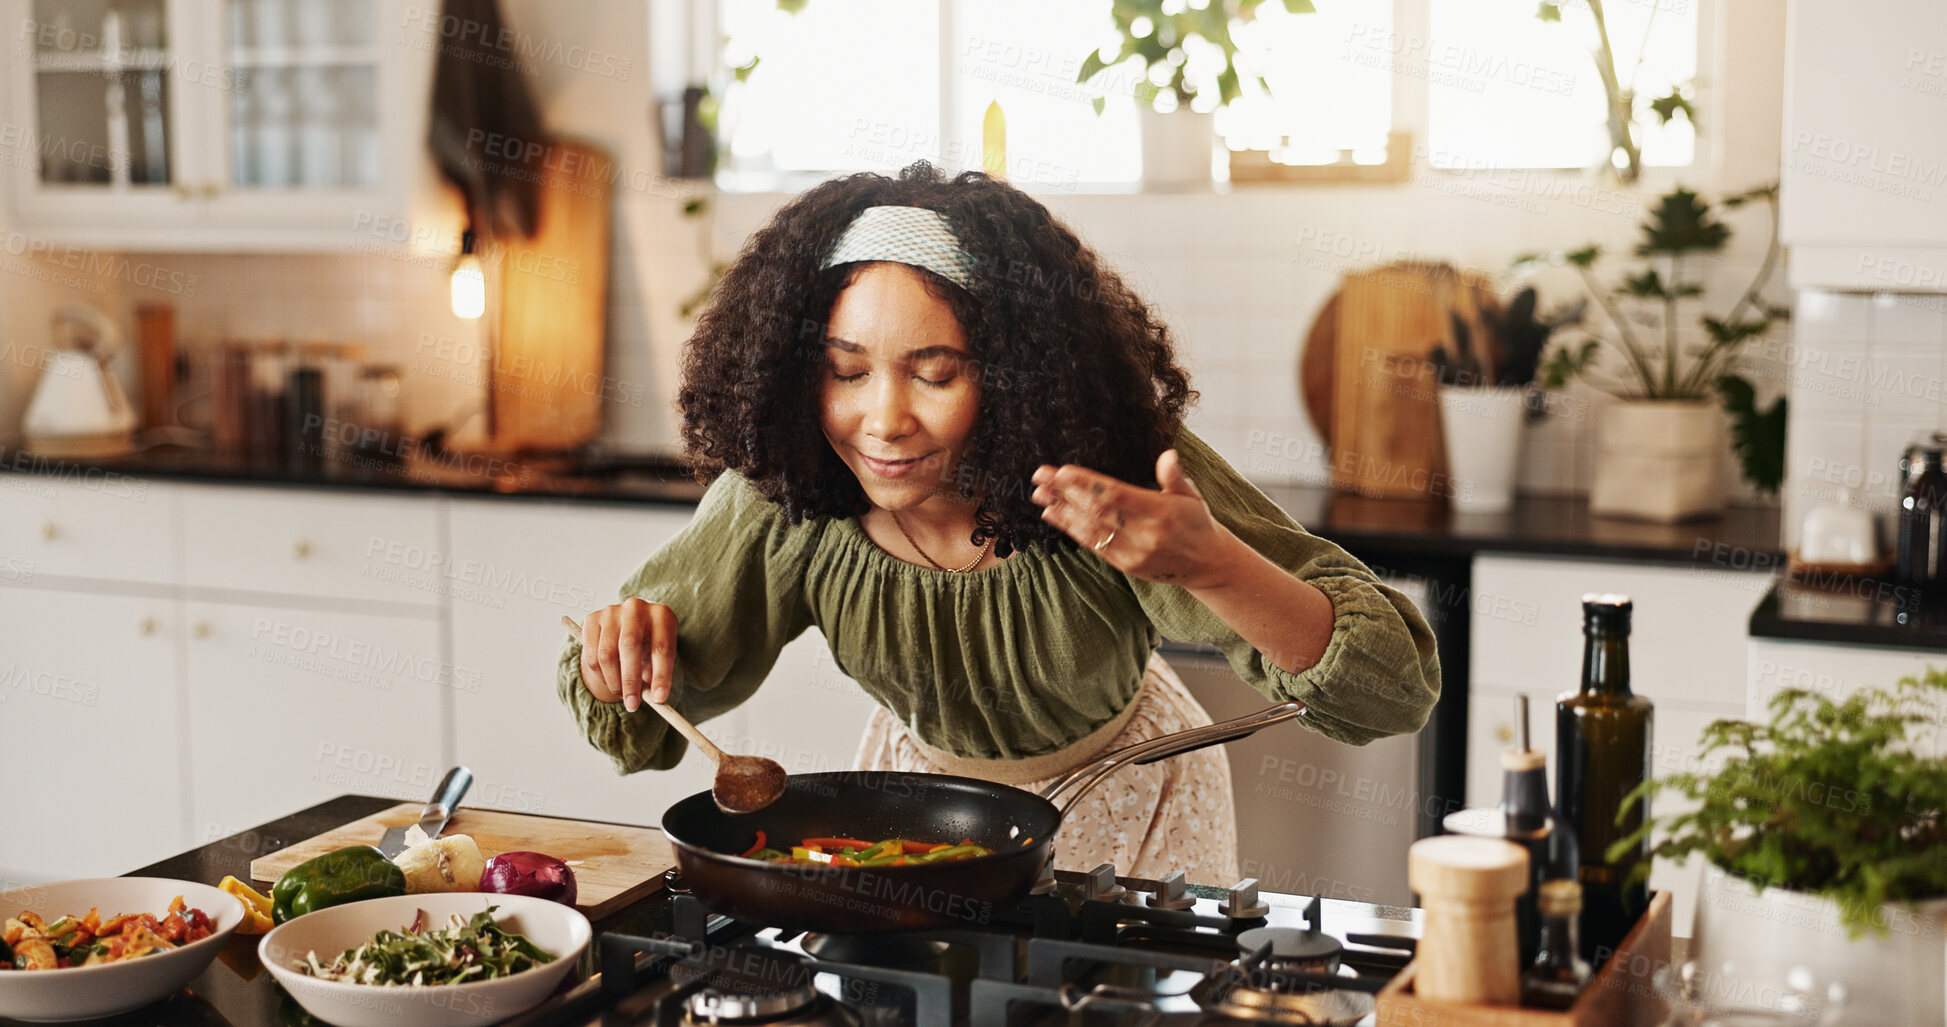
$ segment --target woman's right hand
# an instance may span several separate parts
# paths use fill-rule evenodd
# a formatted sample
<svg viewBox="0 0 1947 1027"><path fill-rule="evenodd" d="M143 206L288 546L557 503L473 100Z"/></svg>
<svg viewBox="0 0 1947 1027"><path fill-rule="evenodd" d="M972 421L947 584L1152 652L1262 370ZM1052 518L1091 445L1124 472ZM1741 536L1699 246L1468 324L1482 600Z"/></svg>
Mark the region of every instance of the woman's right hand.
<svg viewBox="0 0 1947 1027"><path fill-rule="evenodd" d="M637 710L646 687L649 702L666 703L673 682L678 625L677 617L668 606L634 597L587 614L582 626L581 674L585 687L596 699L611 703L620 701L629 712Z"/></svg>

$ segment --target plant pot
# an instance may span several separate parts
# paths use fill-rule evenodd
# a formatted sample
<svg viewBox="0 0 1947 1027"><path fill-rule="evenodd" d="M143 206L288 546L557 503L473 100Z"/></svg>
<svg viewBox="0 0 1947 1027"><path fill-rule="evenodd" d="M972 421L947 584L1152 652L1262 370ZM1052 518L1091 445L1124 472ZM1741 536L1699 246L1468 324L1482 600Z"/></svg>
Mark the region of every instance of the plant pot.
<svg viewBox="0 0 1947 1027"><path fill-rule="evenodd" d="M1628 400L1610 404L1602 410L1598 428L1594 483L1588 502L1593 514L1668 523L1721 512L1725 505L1726 445L1718 406L1707 401L1650 401Z"/></svg>
<svg viewBox="0 0 1947 1027"><path fill-rule="evenodd" d="M1715 866L1706 865L1699 895L1691 949L1693 959L1719 976L1709 987L1752 1006L1785 1005L1773 1013L1789 1013L1791 999L1766 982L1799 981L1835 982L1843 986L1842 1015L1844 1023L1941 1024L1947 1016L1947 935L1943 935L1947 899L1880 906L1874 918L1887 926L1886 934L1849 938L1837 903L1822 897L1778 888L1762 889Z"/></svg>
<svg viewBox="0 0 1947 1027"><path fill-rule="evenodd" d="M1214 116L1182 106L1164 114L1145 107L1140 112L1143 189L1147 191L1184 191L1207 190L1211 187L1216 140Z"/></svg>
<svg viewBox="0 0 1947 1027"><path fill-rule="evenodd" d="M1511 508L1518 471L1528 389L1518 386L1440 386L1439 403L1451 486L1450 501L1453 511L1465 513L1501 513Z"/></svg>

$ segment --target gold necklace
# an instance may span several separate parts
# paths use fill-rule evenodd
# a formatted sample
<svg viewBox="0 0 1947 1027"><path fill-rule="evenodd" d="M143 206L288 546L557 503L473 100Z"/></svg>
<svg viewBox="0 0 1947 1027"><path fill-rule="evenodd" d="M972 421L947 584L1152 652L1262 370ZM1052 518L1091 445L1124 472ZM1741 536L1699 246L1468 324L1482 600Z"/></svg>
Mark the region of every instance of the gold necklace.
<svg viewBox="0 0 1947 1027"><path fill-rule="evenodd" d="M933 558L920 547L894 511L888 510L902 534L913 548L936 569L950 573L967 573L984 560L994 544L995 538L991 536L969 563L957 568L948 568Z"/></svg>

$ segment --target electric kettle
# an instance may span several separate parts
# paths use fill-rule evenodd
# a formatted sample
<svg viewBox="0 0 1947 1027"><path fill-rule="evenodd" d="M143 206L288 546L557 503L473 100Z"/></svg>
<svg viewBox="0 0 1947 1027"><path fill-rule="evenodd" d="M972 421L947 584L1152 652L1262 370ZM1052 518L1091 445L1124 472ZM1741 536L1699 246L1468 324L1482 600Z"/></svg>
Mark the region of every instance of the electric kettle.
<svg viewBox="0 0 1947 1027"><path fill-rule="evenodd" d="M25 449L33 455L58 459L103 459L131 452L137 415L107 365L122 343L122 330L110 317L93 307L79 303L63 305L54 314L51 329L53 356L46 362L24 414Z"/></svg>

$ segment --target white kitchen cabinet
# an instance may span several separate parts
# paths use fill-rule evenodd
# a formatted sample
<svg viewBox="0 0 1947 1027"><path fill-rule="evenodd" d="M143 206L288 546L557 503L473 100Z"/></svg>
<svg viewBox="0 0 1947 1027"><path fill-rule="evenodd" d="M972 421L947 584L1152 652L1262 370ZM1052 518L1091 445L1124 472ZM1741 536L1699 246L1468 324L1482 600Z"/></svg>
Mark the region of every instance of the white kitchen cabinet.
<svg viewBox="0 0 1947 1027"><path fill-rule="evenodd" d="M1697 735L1711 719L1744 716L1749 615L1768 587L1769 575L1712 567L1483 555L1473 565L1467 800L1470 806L1496 806L1502 784L1497 754L1514 740L1513 698L1522 691L1529 695L1531 742L1548 754L1551 789L1555 775L1554 698L1579 686L1583 646L1581 596L1590 592L1619 592L1632 597L1631 688L1656 703L1652 740L1653 774L1670 774L1692 763ZM1652 887L1668 887L1676 898L1674 930L1678 936L1689 936L1697 878L1696 866L1680 867L1659 862L1653 868Z"/></svg>
<svg viewBox="0 0 1947 1027"><path fill-rule="evenodd" d="M439 551L440 499L435 496L321 492L317 490L207 486L182 489L182 529L186 584L194 588L214 588L437 607L441 601L441 580L430 554Z"/></svg>
<svg viewBox="0 0 1947 1027"><path fill-rule="evenodd" d="M1675 702L1699 709L1742 714L1749 615L1769 586L1769 575L1705 565L1656 565L1632 562L1484 555L1474 561L1470 680L1473 692L1530 692L1537 700L1578 685L1583 647L1581 597L1587 593L1614 592L1629 595L1634 601L1630 651L1633 689L1659 703Z"/></svg>
<svg viewBox="0 0 1947 1027"><path fill-rule="evenodd" d="M187 848L190 822L180 800L189 762L181 735L183 692L178 674L179 603L172 598L122 596L12 587L0 591L0 752L5 754L8 782L0 826L0 881L31 882L122 874Z"/></svg>
<svg viewBox="0 0 1947 1027"><path fill-rule="evenodd" d="M619 584L648 555L687 524L693 511L687 506L625 506L459 499L450 503L450 559L443 561L450 584L452 646L456 664L479 671L479 687L454 693L454 730L458 759L474 770L475 783L467 801L520 812L655 825L669 802L710 785L714 767L694 750L670 772L618 776L607 756L589 746L555 692L556 661L567 637L561 616L582 620L588 612L615 602ZM703 726L713 738L737 733L735 713Z"/></svg>
<svg viewBox="0 0 1947 1027"><path fill-rule="evenodd" d="M23 159L12 171L15 225L52 241L96 249L235 250L342 249L357 227L401 223L420 174L433 53L437 50L437 7L394 15L374 0L113 0L0 0L8 24L22 26L7 86Z"/></svg>
<svg viewBox="0 0 1947 1027"><path fill-rule="evenodd" d="M0 583L31 583L34 579L71 578L173 584L180 573L173 530L176 489L118 474L76 471L73 475L0 474L0 556Z"/></svg>
<svg viewBox="0 0 1947 1027"><path fill-rule="evenodd" d="M654 824L671 801L709 787L714 767L694 748L673 771L618 776L607 756L590 747L555 693L556 662L567 636L559 620L565 614L579 621L590 611L615 602L619 586L648 555L688 524L693 512L689 506L606 507L591 504L456 500L450 506L451 567L462 580L451 590L453 647L456 665L482 668L480 689L455 692L455 734L460 759L476 772L475 801L517 811ZM701 727L727 751L769 756L793 773L849 769L871 701L836 668L822 636L814 628L785 648L766 683L750 703Z"/></svg>
<svg viewBox="0 0 1947 1027"><path fill-rule="evenodd" d="M1901 678L1922 675L1929 666L1947 668L1947 653L1844 644L1754 637L1749 642L1749 684L1746 719L1769 723L1768 702L1779 692L1789 687L1809 691L1839 702L1865 686L1891 690ZM1936 705L1931 728L1916 732L1915 738L1919 751L1947 757L1947 712Z"/></svg>
<svg viewBox="0 0 1947 1027"><path fill-rule="evenodd" d="M437 614L417 618L267 606L190 601L184 606L188 630L186 669L187 715L184 741L189 754L191 830L198 842L226 835L346 792L374 794L424 801L451 762L442 744L449 695L474 685L467 671L445 661Z"/></svg>
<svg viewBox="0 0 1947 1027"><path fill-rule="evenodd" d="M1861 291L1947 291L1947 135L1937 128L1947 108L1947 7L1936 0L1880 0L1863 4L1832 3L1827 0L1788 0L1781 199L1782 240L1791 247L1790 278L1793 287Z"/></svg>

